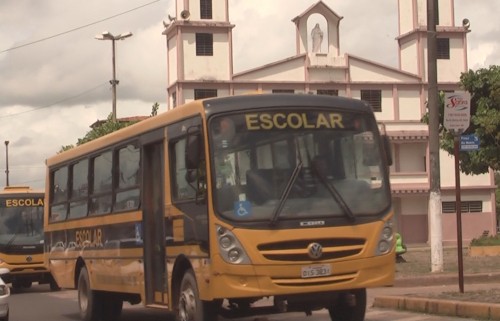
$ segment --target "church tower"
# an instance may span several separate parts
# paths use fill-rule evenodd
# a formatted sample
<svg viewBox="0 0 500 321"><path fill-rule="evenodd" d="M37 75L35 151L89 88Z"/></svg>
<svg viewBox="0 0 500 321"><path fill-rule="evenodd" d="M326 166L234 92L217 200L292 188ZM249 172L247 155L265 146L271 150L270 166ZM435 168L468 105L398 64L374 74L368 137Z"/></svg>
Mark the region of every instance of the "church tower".
<svg viewBox="0 0 500 321"><path fill-rule="evenodd" d="M168 21L164 21L165 29L162 34L166 36L167 56L167 88L169 109L192 100L216 96L224 96L229 94L233 71L232 36L232 29L234 25L229 24L228 0L176 0L175 13L169 14Z"/></svg>
<svg viewBox="0 0 500 321"><path fill-rule="evenodd" d="M461 19L461 26L455 26L454 1L444 0L436 0L437 6L435 9L437 20L436 24L437 38L437 57L438 79L439 83L456 82L460 78L460 74L468 69L467 62L467 40L466 36L469 31L469 24L467 19ZM399 35L397 38L399 50L399 68L405 71L418 75L426 82L427 77L427 0L398 0L399 16Z"/></svg>

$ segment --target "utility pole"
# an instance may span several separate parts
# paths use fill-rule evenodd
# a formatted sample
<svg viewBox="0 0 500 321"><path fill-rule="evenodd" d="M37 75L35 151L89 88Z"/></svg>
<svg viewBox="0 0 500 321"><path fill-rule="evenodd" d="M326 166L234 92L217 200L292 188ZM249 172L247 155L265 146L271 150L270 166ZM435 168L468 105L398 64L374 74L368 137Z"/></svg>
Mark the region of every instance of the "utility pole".
<svg viewBox="0 0 500 321"><path fill-rule="evenodd" d="M110 32L106 31L99 35L95 36L95 39L100 40L112 40L112 80L109 81L112 86L112 122L116 122L117 118L116 113L116 86L119 84L119 80L116 79L115 48L115 41L118 40L124 40L124 39L132 36L131 32L124 33L117 36L112 35Z"/></svg>
<svg viewBox="0 0 500 321"><path fill-rule="evenodd" d="M9 141L5 141L6 151L6 171L5 169L6 176L6 186L9 186L9 173L8 156L8 147Z"/></svg>
<svg viewBox="0 0 500 321"><path fill-rule="evenodd" d="M429 212L429 229L431 253L431 272L443 272L443 266L442 226L442 207L440 181L439 136L439 105L437 82L437 35L436 28L437 0L427 0L427 35L428 67L428 101L429 123L429 144L430 178L430 189L429 204L428 208Z"/></svg>

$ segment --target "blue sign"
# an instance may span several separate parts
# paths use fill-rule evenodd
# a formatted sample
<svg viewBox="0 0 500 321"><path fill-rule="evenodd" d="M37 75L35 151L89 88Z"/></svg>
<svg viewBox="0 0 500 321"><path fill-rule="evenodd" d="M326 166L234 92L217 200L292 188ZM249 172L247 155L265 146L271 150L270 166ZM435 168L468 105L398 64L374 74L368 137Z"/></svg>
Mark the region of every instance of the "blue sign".
<svg viewBox="0 0 500 321"><path fill-rule="evenodd" d="M234 213L238 216L242 217L247 216L252 214L251 211L251 203L248 201L239 201L234 203Z"/></svg>
<svg viewBox="0 0 500 321"><path fill-rule="evenodd" d="M471 135L461 135L460 138L460 151L473 151L478 150L480 145L480 141L478 137L473 134L469 134Z"/></svg>

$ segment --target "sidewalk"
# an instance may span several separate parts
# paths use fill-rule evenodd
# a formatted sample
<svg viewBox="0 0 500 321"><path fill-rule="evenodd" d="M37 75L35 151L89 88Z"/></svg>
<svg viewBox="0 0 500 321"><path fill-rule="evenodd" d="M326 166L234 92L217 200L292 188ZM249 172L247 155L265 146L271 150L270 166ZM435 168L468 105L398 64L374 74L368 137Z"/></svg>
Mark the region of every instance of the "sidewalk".
<svg viewBox="0 0 500 321"><path fill-rule="evenodd" d="M423 313L444 315L485 320L500 320L500 301L497 303L486 303L432 298L439 294L449 292L459 293L459 287L458 274L454 273L447 273L436 275L430 274L412 277L397 277L393 287L379 288L369 290L368 304L374 307L413 311ZM486 273L464 274L464 293L475 291L486 291L496 289L500 289L500 272Z"/></svg>

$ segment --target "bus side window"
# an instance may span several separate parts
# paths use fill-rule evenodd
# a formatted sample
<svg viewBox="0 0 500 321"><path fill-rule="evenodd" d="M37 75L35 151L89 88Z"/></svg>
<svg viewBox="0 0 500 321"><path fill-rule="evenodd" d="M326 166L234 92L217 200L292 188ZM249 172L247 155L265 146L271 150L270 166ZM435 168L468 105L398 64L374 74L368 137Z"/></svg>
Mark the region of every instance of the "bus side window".
<svg viewBox="0 0 500 321"><path fill-rule="evenodd" d="M92 180L92 188L90 193L91 199L89 214L94 215L106 214L111 212L112 198L112 151L107 151L92 159L92 170L91 174Z"/></svg>
<svg viewBox="0 0 500 321"><path fill-rule="evenodd" d="M204 151L203 140L199 139L200 146L199 163L188 166L186 154L187 142L187 136L183 136L169 141L169 152L172 202L184 213L183 232L184 242L192 242L200 244L203 250L208 250L208 215L206 203L199 201L203 198L206 189L205 174L205 161L203 155ZM188 168L194 165L198 168Z"/></svg>
<svg viewBox="0 0 500 321"><path fill-rule="evenodd" d="M181 139L171 143L170 151L171 149L172 168L171 173L173 174L172 187L174 201L175 200L179 201L182 200L194 199L196 195L196 190L190 184L189 170L186 165L186 158L184 157L186 153L186 137Z"/></svg>
<svg viewBox="0 0 500 321"><path fill-rule="evenodd" d="M88 203L87 199L88 193L88 159L84 159L70 166L71 180L70 186L71 186L70 192L69 215L70 219L83 217L87 215L88 209Z"/></svg>
<svg viewBox="0 0 500 321"><path fill-rule="evenodd" d="M67 214L68 188L67 190L68 182L68 167L64 166L51 173L52 177L51 195L50 204L50 221L58 221L65 220Z"/></svg>
<svg viewBox="0 0 500 321"><path fill-rule="evenodd" d="M127 146L119 149L117 153L118 159L118 172L115 202L113 209L116 211L126 211L138 209L140 204L140 190L139 186L140 178L139 174L140 172L140 148L132 144L128 144Z"/></svg>

